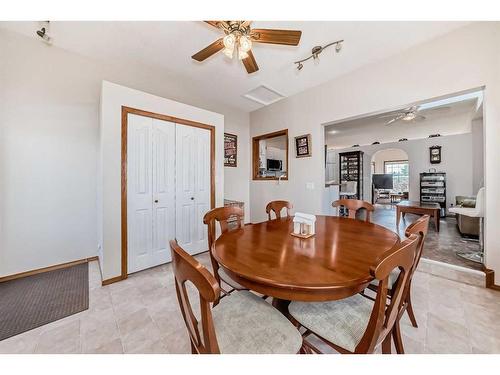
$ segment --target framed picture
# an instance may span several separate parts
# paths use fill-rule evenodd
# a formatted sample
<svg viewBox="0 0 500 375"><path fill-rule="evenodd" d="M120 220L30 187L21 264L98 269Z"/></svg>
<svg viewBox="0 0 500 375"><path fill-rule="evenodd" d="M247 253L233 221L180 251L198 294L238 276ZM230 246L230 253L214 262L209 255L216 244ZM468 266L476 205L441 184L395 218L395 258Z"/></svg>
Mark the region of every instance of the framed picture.
<svg viewBox="0 0 500 375"><path fill-rule="evenodd" d="M237 135L230 134L228 133L224 133L224 167L237 167Z"/></svg>
<svg viewBox="0 0 500 375"><path fill-rule="evenodd" d="M310 134L305 134L307 135L303 135L295 137L296 154L296 158L306 157L310 157L312 155L311 136Z"/></svg>
<svg viewBox="0 0 500 375"><path fill-rule="evenodd" d="M441 161L441 146L432 146L429 148L430 156L430 163L433 164L439 164Z"/></svg>

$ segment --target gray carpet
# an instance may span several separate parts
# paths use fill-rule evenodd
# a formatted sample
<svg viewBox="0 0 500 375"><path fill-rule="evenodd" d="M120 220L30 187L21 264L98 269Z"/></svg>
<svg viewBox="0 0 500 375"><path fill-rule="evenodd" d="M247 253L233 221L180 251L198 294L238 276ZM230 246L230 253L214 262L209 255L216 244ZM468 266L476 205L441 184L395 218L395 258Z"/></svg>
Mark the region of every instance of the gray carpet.
<svg viewBox="0 0 500 375"><path fill-rule="evenodd" d="M82 311L88 309L89 299L88 263L83 263L74 266L0 283L0 341L7 338Z"/></svg>

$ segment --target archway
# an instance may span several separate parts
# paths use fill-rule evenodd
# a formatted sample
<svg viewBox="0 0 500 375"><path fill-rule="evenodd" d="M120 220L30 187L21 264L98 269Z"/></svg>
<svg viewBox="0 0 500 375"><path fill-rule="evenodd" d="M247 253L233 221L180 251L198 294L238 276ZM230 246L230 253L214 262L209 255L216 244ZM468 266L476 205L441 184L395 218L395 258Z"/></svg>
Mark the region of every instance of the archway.
<svg viewBox="0 0 500 375"><path fill-rule="evenodd" d="M388 148L379 150L372 155L370 170L370 177L372 189L372 203L383 205L390 206L409 197L410 181L410 176L409 171L410 165L407 152L398 148Z"/></svg>

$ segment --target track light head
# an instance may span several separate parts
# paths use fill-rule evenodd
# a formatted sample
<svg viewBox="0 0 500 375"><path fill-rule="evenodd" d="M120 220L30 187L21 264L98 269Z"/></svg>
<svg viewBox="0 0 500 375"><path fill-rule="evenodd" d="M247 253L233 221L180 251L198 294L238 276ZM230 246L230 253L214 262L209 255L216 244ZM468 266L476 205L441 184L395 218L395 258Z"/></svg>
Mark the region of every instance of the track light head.
<svg viewBox="0 0 500 375"><path fill-rule="evenodd" d="M303 64L300 62L298 63L297 64L297 68L299 71L303 68Z"/></svg>
<svg viewBox="0 0 500 375"><path fill-rule="evenodd" d="M44 26L43 28L40 29L42 30L37 30L36 32L39 37L44 38L45 38L46 30Z"/></svg>
<svg viewBox="0 0 500 375"><path fill-rule="evenodd" d="M36 30L36 35L37 35L45 42L49 44L51 44L51 38L49 34L49 25L50 27L49 21L46 21L41 24L43 25L40 30Z"/></svg>
<svg viewBox="0 0 500 375"><path fill-rule="evenodd" d="M341 50L342 48L342 46L341 42L337 42L339 43L336 43L335 50L338 54Z"/></svg>

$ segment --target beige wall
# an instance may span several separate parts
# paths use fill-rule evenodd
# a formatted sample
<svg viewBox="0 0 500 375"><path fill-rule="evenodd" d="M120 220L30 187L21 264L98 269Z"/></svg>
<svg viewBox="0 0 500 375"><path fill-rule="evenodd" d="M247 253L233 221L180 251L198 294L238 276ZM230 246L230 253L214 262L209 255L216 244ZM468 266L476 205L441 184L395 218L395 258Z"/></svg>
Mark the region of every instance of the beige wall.
<svg viewBox="0 0 500 375"><path fill-rule="evenodd" d="M286 199L293 202L297 210L314 213L323 213L322 199L324 191L324 131L321 124L328 123L428 99L485 86L485 115L484 119L486 196L487 206L485 226L486 238L486 265L496 270L496 283L500 285L500 237L495 235L500 223L500 219L497 214L500 210L500 169L497 164L500 159L500 105L500 27L498 22L490 23L475 23L410 49L400 54L357 70L315 88L285 99L270 106L251 113L250 132L255 135L288 128L290 139L300 134L311 133L314 147L312 158L295 159L292 150L289 165L289 181L282 182L279 186L267 181L252 181L250 191L252 222L266 219L262 206L268 201L275 199Z"/></svg>
<svg viewBox="0 0 500 375"><path fill-rule="evenodd" d="M221 193L228 187L230 197L245 201L248 215L249 204L248 183L249 170L248 155L248 132L249 114L232 108L195 93L195 85L184 78L154 67L134 65L121 65L117 59L112 63L89 59L54 46L49 46L35 39L0 29L0 273L3 276L96 255L98 244L102 234L98 229L101 225L97 212L97 198L99 191L98 176L99 100L102 80L107 80L162 97L223 114L227 131L239 134L240 151L238 171L231 171L220 188Z"/></svg>
<svg viewBox="0 0 500 375"><path fill-rule="evenodd" d="M375 173L380 174L386 173L385 172L384 162L389 161L393 161L408 160L408 154L404 151L400 149L392 149L391 148L387 149L381 150L372 155L371 162L375 162Z"/></svg>

